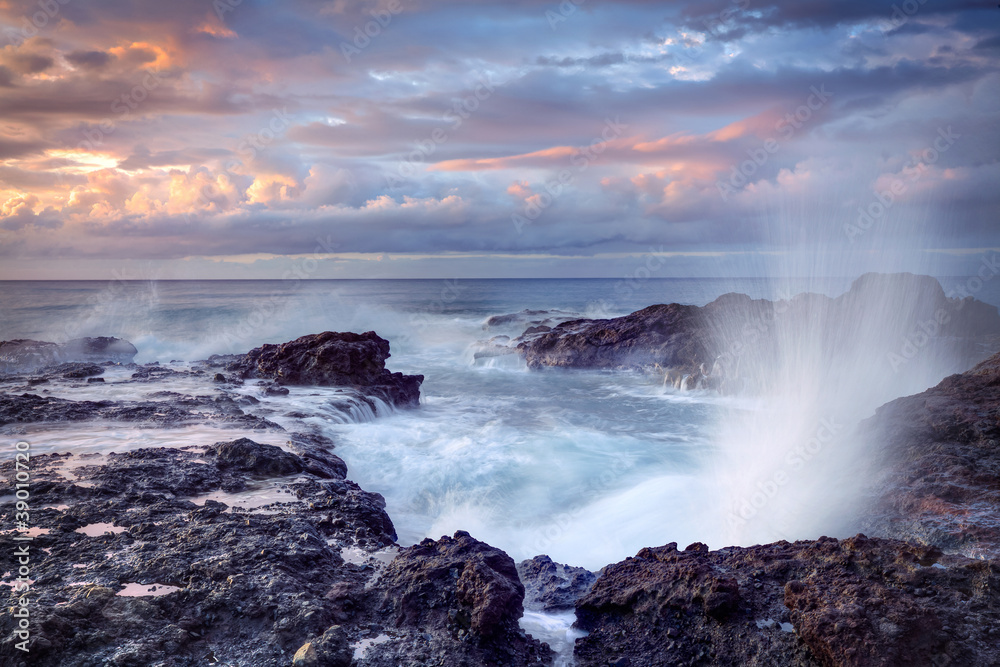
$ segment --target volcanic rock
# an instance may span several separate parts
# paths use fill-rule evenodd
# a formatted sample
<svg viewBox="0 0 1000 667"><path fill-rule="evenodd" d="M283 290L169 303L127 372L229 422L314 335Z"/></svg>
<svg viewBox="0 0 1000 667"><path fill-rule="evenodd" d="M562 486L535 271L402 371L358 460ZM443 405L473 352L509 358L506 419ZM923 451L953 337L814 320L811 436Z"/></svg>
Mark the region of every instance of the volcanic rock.
<svg viewBox="0 0 1000 667"><path fill-rule="evenodd" d="M548 612L553 612L573 609L577 601L590 590L598 576L583 568L570 566L554 562L547 555L541 555L517 564L518 575L526 590L525 599L525 606L530 609Z"/></svg>
<svg viewBox="0 0 1000 667"><path fill-rule="evenodd" d="M419 388L424 376L392 373L385 368L385 360L390 356L389 343L373 332L359 334L349 333L324 332L305 336L284 344L266 344L229 363L227 369L239 373L241 377L270 379L285 385L307 385L355 387L397 406L416 406L419 402Z"/></svg>
<svg viewBox="0 0 1000 667"><path fill-rule="evenodd" d="M577 667L629 664L650 667L674 665L763 666L776 665L814 666L935 665L995 665L1000 658L1000 562L979 561L957 556L942 556L938 549L860 535L842 541L824 537L815 542L778 542L770 545L709 551L698 544L679 552L674 544L641 550L635 557L607 567L590 592L577 605L578 625L590 634L577 641L575 655Z"/></svg>
<svg viewBox="0 0 1000 667"><path fill-rule="evenodd" d="M519 630L518 621L523 612L524 588L519 580L514 562L505 552L476 540L464 531L458 531L452 538L425 539L418 545L403 549L382 575L379 584L383 597L382 610L397 628L414 628L433 637L454 638L450 664L516 666L549 662L549 650ZM378 665L423 665L406 647L413 645L408 641L393 640L377 647Z"/></svg>
<svg viewBox="0 0 1000 667"><path fill-rule="evenodd" d="M24 373L66 362L93 363L111 362L116 363L131 363L138 350L130 343L122 339L111 337L97 337L74 339L62 344L24 339L0 341L0 373Z"/></svg>
<svg viewBox="0 0 1000 667"><path fill-rule="evenodd" d="M865 529L873 533L930 544L976 557L1000 558L1000 384L1000 357L999 353L964 373L951 376L923 393L898 399L878 409L875 415L862 425L863 432L878 454L880 476L873 491L872 508L866 518Z"/></svg>
<svg viewBox="0 0 1000 667"><path fill-rule="evenodd" d="M1000 315L995 307L973 299L948 298L936 279L925 275L868 273L855 280L849 291L836 298L815 294L801 294L782 301L755 300L743 294L725 294L704 307L676 304L651 306L626 316L609 319L580 319L563 322L547 332L531 331L515 341L529 368L549 367L644 370L663 374L666 383L678 388L704 388L733 392L766 388L783 379L779 365L789 345L802 345L803 340L814 342L822 357L833 360L862 351L875 363L884 364L887 373L914 373L913 384L924 381L919 368L930 368L940 376L965 370L1000 348ZM904 355L917 346L925 364L907 366Z"/></svg>

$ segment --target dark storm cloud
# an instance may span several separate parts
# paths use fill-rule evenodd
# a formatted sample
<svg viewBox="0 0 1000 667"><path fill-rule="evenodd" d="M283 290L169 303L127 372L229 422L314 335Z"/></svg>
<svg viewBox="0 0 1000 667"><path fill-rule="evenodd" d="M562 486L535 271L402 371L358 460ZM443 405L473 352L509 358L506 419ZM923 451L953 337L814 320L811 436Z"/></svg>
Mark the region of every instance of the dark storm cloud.
<svg viewBox="0 0 1000 667"><path fill-rule="evenodd" d="M113 58L112 54L102 51L75 51L65 55L66 60L75 66L93 69L99 69L105 67Z"/></svg>

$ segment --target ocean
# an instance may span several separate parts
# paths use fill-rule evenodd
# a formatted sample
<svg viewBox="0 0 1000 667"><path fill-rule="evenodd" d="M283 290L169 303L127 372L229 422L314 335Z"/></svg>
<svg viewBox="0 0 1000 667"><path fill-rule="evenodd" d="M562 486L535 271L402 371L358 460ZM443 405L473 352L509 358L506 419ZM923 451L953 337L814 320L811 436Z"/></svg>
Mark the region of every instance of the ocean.
<svg viewBox="0 0 1000 667"><path fill-rule="evenodd" d="M188 362L323 331L374 331L391 342L390 370L425 376L418 410L357 411L351 418L333 418L323 406L331 397L322 391L294 389L288 397L262 399L261 410L266 414L271 400L288 402L337 443L335 452L349 464L349 477L366 489L383 494L403 546L463 529L520 560L544 553L561 562L595 569L632 555L644 546L701 541L716 549L732 543L723 514L711 500L720 480L709 462L717 451L721 412L759 409L742 398L666 387L654 377L630 372L528 370L516 355L476 356L490 337L521 334L522 323L486 327L488 318L531 309L561 316L614 317L657 303L706 304L725 292L743 292L755 298L784 296L789 284L757 279L639 279L632 279L80 282L0 282L0 340L23 338L57 341L83 336L109 335L129 339L139 350L136 362ZM139 436L120 429L91 434L53 430L45 437L50 451L110 447ZM794 291L817 291L834 297L850 287L851 278L791 281ZM1000 283L984 285L975 297L1000 305ZM95 396L122 396L130 385L87 388ZM175 436L147 434L141 440L148 444ZM777 532L774 539L816 538ZM946 290L963 280L944 278Z"/></svg>

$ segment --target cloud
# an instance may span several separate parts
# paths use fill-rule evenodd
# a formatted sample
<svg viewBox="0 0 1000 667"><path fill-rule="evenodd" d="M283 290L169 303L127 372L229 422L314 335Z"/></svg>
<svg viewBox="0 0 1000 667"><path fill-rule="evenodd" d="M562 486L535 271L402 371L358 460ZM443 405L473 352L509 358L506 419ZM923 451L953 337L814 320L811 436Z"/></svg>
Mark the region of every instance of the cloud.
<svg viewBox="0 0 1000 667"><path fill-rule="evenodd" d="M988 148L1000 143L1000 66L994 15L965 0L922 4L917 12L893 19L893 8L854 0L752 3L735 0L673 3L591 0L553 24L547 15L560 5L540 0L449 2L412 0L381 23L371 13L390 10L386 3L343 0L245 1L220 14L200 0L148 4L132 0L61 4L58 14L29 36L35 1L0 2L0 34L11 37L0 53L0 211L3 257L155 258L167 262L191 256L308 253L328 235L345 252L400 255L446 253L560 254L630 252L654 242L690 252L802 240L835 243L841 223L949 126L963 136L902 197L893 215L948 220L951 243L992 241L1000 197L989 185L998 161ZM891 225L865 242L889 245L914 239ZM533 203L542 213L519 231L511 218ZM794 234L772 234L766 226L779 217L782 224L803 226ZM608 142L601 136L610 121L626 127ZM830 91L818 104L815 90ZM344 57L345 43L359 52Z"/></svg>
<svg viewBox="0 0 1000 667"><path fill-rule="evenodd" d="M66 60L75 66L90 69L100 69L106 66L114 59L114 55L104 51L92 50L90 51L75 51L65 54Z"/></svg>

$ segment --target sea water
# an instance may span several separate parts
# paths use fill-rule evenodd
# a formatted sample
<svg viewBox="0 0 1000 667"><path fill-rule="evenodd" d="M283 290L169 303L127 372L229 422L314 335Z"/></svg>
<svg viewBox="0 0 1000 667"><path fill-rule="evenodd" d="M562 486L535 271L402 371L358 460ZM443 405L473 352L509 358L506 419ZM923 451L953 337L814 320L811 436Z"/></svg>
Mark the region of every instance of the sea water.
<svg viewBox="0 0 1000 667"><path fill-rule="evenodd" d="M729 291L739 291L759 299L779 296L772 281L751 279L676 279L620 280L181 281L175 282L10 282L0 284L0 340L19 338L59 341L81 336L110 335L130 339L139 350L137 362L195 361L217 353L240 353L266 342L282 342L319 331L374 331L391 342L390 370L424 375L420 408L332 417L329 392L296 390L286 397L263 398L262 411L283 402L310 416L302 420L332 437L354 480L367 490L382 493L403 545L461 530L507 551L516 561L544 553L559 561L595 569L633 554L644 546L701 541L717 548L736 542L719 501L721 468L713 457L732 455L722 415L738 412L762 415L775 408L746 397L670 389L653 377L639 373L553 369L529 371L516 355L482 356L483 342L497 335L517 336L523 325L486 327L488 317L529 310L546 311L553 317L614 317L654 304L675 302L702 305ZM795 290L837 295L849 288L851 278L791 282ZM93 386L85 390L122 400L129 386ZM976 296L991 303L1000 303L1000 290L990 286ZM57 451L60 430L54 428L48 437ZM787 538L816 538L813 534L789 534ZM805 522L800 530L822 530Z"/></svg>

